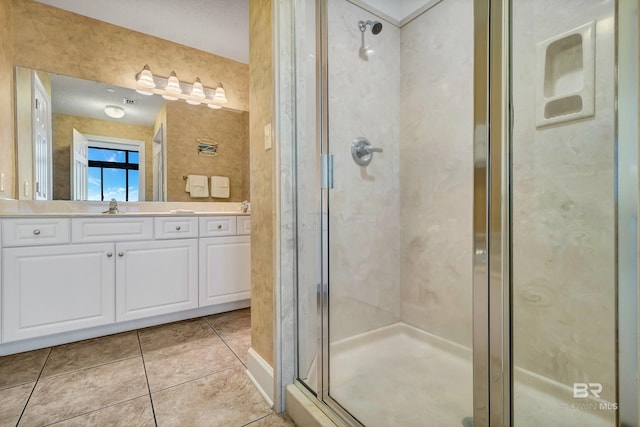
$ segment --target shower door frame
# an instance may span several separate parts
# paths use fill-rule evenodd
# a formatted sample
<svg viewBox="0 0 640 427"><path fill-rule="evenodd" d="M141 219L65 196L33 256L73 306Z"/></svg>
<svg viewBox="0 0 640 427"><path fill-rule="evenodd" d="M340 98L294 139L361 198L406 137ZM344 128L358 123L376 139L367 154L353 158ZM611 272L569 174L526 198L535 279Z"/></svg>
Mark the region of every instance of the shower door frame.
<svg viewBox="0 0 640 427"><path fill-rule="evenodd" d="M474 5L474 186L473 231L473 377L474 423L483 426L510 426L512 419L511 305L510 202L510 137L511 121L509 60L510 50L510 0L475 0Z"/></svg>
<svg viewBox="0 0 640 427"><path fill-rule="evenodd" d="M507 426L511 424L511 356L510 340L511 314L509 238L509 124L507 110L509 95L508 65L509 45L508 41L509 9L510 0L474 0L474 125L473 275L472 281L473 295L473 424L480 426ZM322 244L322 278L317 297L319 333L317 354L321 355L317 368L317 397L334 413L356 426L361 425L351 414L329 395L329 263L328 251L329 231L328 221L330 185L323 185L321 191L322 240L328 244ZM328 135L328 41L327 0L316 0L317 130L321 158L330 158Z"/></svg>

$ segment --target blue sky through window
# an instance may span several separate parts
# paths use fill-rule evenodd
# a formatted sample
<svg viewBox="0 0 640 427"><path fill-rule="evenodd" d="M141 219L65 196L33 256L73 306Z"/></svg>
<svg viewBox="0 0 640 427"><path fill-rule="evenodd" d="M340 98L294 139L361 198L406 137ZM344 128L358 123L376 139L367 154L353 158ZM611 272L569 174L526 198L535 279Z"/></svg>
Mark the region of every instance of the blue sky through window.
<svg viewBox="0 0 640 427"><path fill-rule="evenodd" d="M127 196L126 192L127 186L126 175L129 174L129 201L139 201L139 171L118 168L100 167L88 167L88 200L103 200L107 201L113 199L120 201L127 201ZM126 163L126 151L122 150L118 150L89 147L88 154L88 160L111 163ZM129 152L129 164L139 164L139 152Z"/></svg>

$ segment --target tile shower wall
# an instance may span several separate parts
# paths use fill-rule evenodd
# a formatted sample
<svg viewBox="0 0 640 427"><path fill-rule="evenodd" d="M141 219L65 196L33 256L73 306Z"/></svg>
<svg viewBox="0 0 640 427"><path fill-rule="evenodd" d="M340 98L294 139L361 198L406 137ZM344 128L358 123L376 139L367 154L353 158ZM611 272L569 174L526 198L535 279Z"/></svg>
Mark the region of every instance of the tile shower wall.
<svg viewBox="0 0 640 427"><path fill-rule="evenodd" d="M400 128L400 170L402 245L401 292L402 308L401 313L402 321L467 347L471 347L472 259L473 141L473 0L445 0L404 26L401 33L402 77Z"/></svg>
<svg viewBox="0 0 640 427"><path fill-rule="evenodd" d="M381 33L375 37L369 30L365 35L367 41L377 52L366 61L359 56L363 33L358 29L358 21L380 19L345 0L329 0L328 4L329 42L328 46L329 70L329 150L334 156L334 187L330 195L330 261L331 313L330 324L332 341L362 333L400 320L400 212L399 151L400 30L387 22ZM359 136L367 137L373 145L383 148L385 153L376 153L371 164L367 168L357 166L351 156L350 148L352 140Z"/></svg>
<svg viewBox="0 0 640 427"><path fill-rule="evenodd" d="M577 382L599 382L604 386L602 398L615 401L615 318L614 123L614 1L568 0L559 8L557 2L547 1L515 1L513 7L514 21L513 94L514 104L513 167L513 281L514 365L567 385ZM595 117L539 128L535 125L536 89L536 44L594 20L596 24ZM516 417L518 412L518 398L516 394Z"/></svg>

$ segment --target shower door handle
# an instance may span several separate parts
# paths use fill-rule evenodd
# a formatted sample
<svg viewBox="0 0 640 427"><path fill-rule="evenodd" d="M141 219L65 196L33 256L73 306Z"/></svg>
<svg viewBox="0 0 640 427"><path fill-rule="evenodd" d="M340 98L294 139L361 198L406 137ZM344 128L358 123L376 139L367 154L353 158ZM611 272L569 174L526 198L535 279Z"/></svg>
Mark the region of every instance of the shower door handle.
<svg viewBox="0 0 640 427"><path fill-rule="evenodd" d="M383 149L381 148L372 146L368 139L364 137L356 137L352 142L351 146L351 150L352 156L355 162L360 166L366 166L370 164L372 160L374 151L375 152L383 153Z"/></svg>

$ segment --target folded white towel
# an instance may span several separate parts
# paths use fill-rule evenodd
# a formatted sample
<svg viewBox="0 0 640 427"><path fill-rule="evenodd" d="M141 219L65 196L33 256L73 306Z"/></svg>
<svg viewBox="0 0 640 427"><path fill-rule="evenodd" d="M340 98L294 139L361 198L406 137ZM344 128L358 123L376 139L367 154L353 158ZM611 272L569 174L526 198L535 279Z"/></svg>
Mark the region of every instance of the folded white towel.
<svg viewBox="0 0 640 427"><path fill-rule="evenodd" d="M185 190L190 193L190 197L209 197L208 180L206 176L200 175L188 175Z"/></svg>
<svg viewBox="0 0 640 427"><path fill-rule="evenodd" d="M221 176L211 176L211 196L217 198L228 198L230 193L229 182L229 178Z"/></svg>

